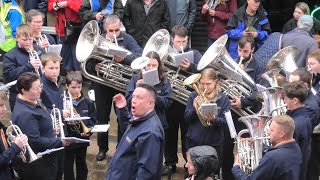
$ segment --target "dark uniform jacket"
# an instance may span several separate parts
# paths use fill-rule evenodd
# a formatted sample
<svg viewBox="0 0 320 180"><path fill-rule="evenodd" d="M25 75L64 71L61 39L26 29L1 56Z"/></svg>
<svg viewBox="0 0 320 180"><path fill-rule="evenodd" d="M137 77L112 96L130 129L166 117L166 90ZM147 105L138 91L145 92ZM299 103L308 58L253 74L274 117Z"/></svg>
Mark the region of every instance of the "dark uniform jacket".
<svg viewBox="0 0 320 180"><path fill-rule="evenodd" d="M301 150L302 156L302 163L300 176L300 180L305 180L306 178L306 174L311 153L311 134L313 130L311 126L311 121L305 107L301 107L294 110L289 110L285 113L294 119L295 125L294 138Z"/></svg>
<svg viewBox="0 0 320 180"><path fill-rule="evenodd" d="M11 50L7 53L5 55L3 61L3 71L4 79L5 83L8 83L12 81L17 80L20 75L25 72L35 72L35 70L29 61L29 54L25 49L19 48L17 44L16 47ZM10 101L10 106L14 105L18 91L16 87L17 86L12 86L9 91L10 92L9 103ZM33 46L40 58L40 56L43 52L41 48L37 46Z"/></svg>
<svg viewBox="0 0 320 180"><path fill-rule="evenodd" d="M164 129L168 128L168 123L166 117L166 110L170 107L172 103L172 99L173 95L171 85L167 78L164 81L157 84L153 86L155 89L157 93L157 98L155 104L155 110L162 124ZM141 79L140 75L133 75L129 83L125 97L126 97L128 109L131 109L131 106L132 94L136 87L136 82L140 79Z"/></svg>
<svg viewBox="0 0 320 180"><path fill-rule="evenodd" d="M237 180L299 180L300 167L302 162L301 153L299 146L294 141L289 143L283 144L275 147L268 150L261 160L257 168L250 174L245 173L239 166L234 166L232 169L232 173Z"/></svg>
<svg viewBox="0 0 320 180"><path fill-rule="evenodd" d="M5 150L5 147L2 140L0 138L0 179L3 180L11 180L13 179L12 176L13 173L11 167L11 163L17 156L21 151L21 149L14 143L13 142L9 148L10 149ZM2 123L0 121L0 129L2 129L5 135L6 132L6 129Z"/></svg>
<svg viewBox="0 0 320 180"><path fill-rule="evenodd" d="M296 28L297 26L297 21L293 18L292 18L284 24L281 34L282 32L283 34L288 32ZM315 18L314 17L314 21L313 26L310 31L312 35L318 35L320 32L320 21Z"/></svg>
<svg viewBox="0 0 320 180"><path fill-rule="evenodd" d="M226 125L226 121L224 113L230 109L230 102L229 98L225 95L221 93L217 99L216 103L219 108L218 110L218 114L213 125L208 127L203 126L199 119L197 114L193 105L194 99L196 98L197 94L196 92L192 92L189 98L187 103L184 117L187 122L189 126L188 133L187 131L186 138L189 140L194 144L199 145L219 146L223 145L224 139L224 133L223 129L224 129Z"/></svg>
<svg viewBox="0 0 320 180"><path fill-rule="evenodd" d="M238 57L237 48L238 44L237 42L242 36L243 32L247 27L248 29L248 19L246 11L247 5L248 4L246 4L241 7L234 13L230 19L227 24L227 34L229 38L230 43L228 49L228 51L233 59L237 58ZM255 38L257 49L261 46L266 39L267 39L268 35L271 31L269 22L266 16L266 12L261 5L260 5L254 17L252 25L257 31L258 32L258 36L259 37Z"/></svg>
<svg viewBox="0 0 320 180"><path fill-rule="evenodd" d="M320 109L319 108L319 101L318 103L319 98L316 94L315 96L309 89L308 94L308 95L304 103L305 103L305 107L308 114L311 120L312 128L313 130L315 126L319 124Z"/></svg>
<svg viewBox="0 0 320 180"><path fill-rule="evenodd" d="M141 47L144 47L147 42L152 35L157 31L161 29L165 29L169 30L170 22L170 17L168 8L165 0L154 0L155 4L152 6L147 15L144 8L144 4L143 0L127 0L125 8L125 15L124 13L123 23L126 28L127 33L133 36L134 38Z"/></svg>
<svg viewBox="0 0 320 180"><path fill-rule="evenodd" d="M118 145L115 153L111 161L110 166L107 172L106 180L133 180L137 179L150 180L161 180L161 171L163 160L164 132L160 121L155 111L154 110L149 113L145 116L134 120L129 118L130 116L127 108L121 108L120 111L120 116L118 116L121 121L129 121L130 123L127 129Z"/></svg>
<svg viewBox="0 0 320 180"><path fill-rule="evenodd" d="M43 87L41 97L42 102L47 108L51 110L53 108L52 105L54 104L56 108L60 109L61 111L63 108L63 92L65 81L66 80L59 76L58 79L57 85L46 77L47 76L43 75L42 78Z"/></svg>

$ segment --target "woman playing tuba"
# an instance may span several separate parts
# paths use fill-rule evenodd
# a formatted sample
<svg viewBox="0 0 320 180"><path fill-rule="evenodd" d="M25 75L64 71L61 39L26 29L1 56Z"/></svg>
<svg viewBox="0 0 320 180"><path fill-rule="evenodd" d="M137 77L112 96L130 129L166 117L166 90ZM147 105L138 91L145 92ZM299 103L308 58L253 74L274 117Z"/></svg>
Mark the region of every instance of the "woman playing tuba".
<svg viewBox="0 0 320 180"><path fill-rule="evenodd" d="M217 151L221 167L224 138L223 132L226 122L224 113L230 109L230 102L227 96L222 93L220 89L220 84L217 77L217 72L212 68L207 68L201 71L201 76L198 81L194 82L199 84L194 86L197 92L192 92L189 98L187 103L184 117L189 125L188 131L186 135L187 143L187 149L191 148L196 146L207 145L214 147ZM201 113L202 107L205 104L215 104L216 104L217 113L207 112L209 113Z"/></svg>

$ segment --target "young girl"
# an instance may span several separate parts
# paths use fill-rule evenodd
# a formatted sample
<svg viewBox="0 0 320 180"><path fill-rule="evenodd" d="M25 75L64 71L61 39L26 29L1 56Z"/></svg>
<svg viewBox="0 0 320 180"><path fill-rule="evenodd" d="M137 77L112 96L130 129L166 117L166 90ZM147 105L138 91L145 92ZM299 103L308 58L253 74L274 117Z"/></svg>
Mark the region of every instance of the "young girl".
<svg viewBox="0 0 320 180"><path fill-rule="evenodd" d="M67 93L70 93L72 99L72 103L74 108L74 112L78 113L82 117L86 116L91 118L86 120L82 120L82 122L73 122L78 124L71 124L71 125L67 123L67 128L68 136L80 138L85 139L89 139L90 133L85 132L83 127L81 123L85 125L85 126L89 128L93 127L96 123L96 112L94 104L89 98L84 96L81 91L83 82L81 74L77 72L70 72L67 76L66 81ZM86 160L87 146L89 146L89 143L80 143L74 144L65 149L65 160L64 179L72 179L83 180L87 179L88 170ZM76 164L76 179L74 176L74 172L73 167L75 162ZM64 111L64 117L70 117L70 110L68 114L68 112Z"/></svg>

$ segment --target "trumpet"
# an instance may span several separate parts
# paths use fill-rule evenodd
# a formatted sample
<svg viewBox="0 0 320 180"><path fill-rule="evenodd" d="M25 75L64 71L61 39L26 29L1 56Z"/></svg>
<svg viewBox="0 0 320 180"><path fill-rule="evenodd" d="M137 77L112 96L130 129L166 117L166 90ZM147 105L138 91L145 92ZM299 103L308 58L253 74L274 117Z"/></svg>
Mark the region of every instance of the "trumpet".
<svg viewBox="0 0 320 180"><path fill-rule="evenodd" d="M38 55L36 51L32 48L30 48L28 52L29 54L29 59L30 63L35 61L38 60L40 61L40 68L42 71L42 65L41 60ZM39 69L38 67L36 70L35 68L35 72L40 76Z"/></svg>
<svg viewBox="0 0 320 180"><path fill-rule="evenodd" d="M53 128L55 132L57 134L56 132L60 132L59 133L62 139L66 137L65 136L63 128L62 117L59 109L55 107L55 104L53 104L53 109L51 111L50 115L52 119L52 122ZM57 135L56 136L57 138Z"/></svg>
<svg viewBox="0 0 320 180"><path fill-rule="evenodd" d="M38 159L40 157L36 155L31 148L28 143L27 144L23 149L20 154L20 156L25 164L26 162L30 163ZM15 137L23 134L21 130L18 126L13 124L11 120L10 123L10 127L9 125L6 131L6 135L8 136L8 140L7 140L9 145L11 146L14 141ZM27 152L29 156L29 161L27 161L26 154Z"/></svg>
<svg viewBox="0 0 320 180"><path fill-rule="evenodd" d="M46 35L45 34L41 34L41 31L39 34L39 38L37 39L36 37L35 40L37 45L40 46L41 43L45 41L49 42L48 43L48 46L49 44L50 46L49 41ZM45 52L48 52L48 48L46 47L44 48Z"/></svg>
<svg viewBox="0 0 320 180"><path fill-rule="evenodd" d="M90 119L90 117L80 117L79 115L73 106L71 94L68 92L67 94L65 90L64 94L63 103L64 110L68 110L70 113L70 118L65 118L65 121L66 119L68 125L70 125L70 129L78 134L86 134L90 132L91 130L90 128L86 127L82 120ZM82 132L81 131L82 128Z"/></svg>

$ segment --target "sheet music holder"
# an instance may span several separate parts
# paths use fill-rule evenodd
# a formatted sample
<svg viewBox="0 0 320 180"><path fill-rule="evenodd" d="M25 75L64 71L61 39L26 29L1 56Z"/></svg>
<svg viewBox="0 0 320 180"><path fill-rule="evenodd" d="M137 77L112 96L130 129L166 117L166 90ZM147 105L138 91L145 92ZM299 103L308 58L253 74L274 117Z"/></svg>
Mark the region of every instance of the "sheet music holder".
<svg viewBox="0 0 320 180"><path fill-rule="evenodd" d="M62 139L62 140L71 141L69 142L76 143L88 143L91 141L87 139L83 139L74 137L65 137L63 138Z"/></svg>
<svg viewBox="0 0 320 180"><path fill-rule="evenodd" d="M238 82L243 83L243 79L242 76L238 71L238 69L235 70L233 69L225 63L223 62L222 62L226 70L229 77L234 80ZM239 69L241 68L239 67L238 67Z"/></svg>
<svg viewBox="0 0 320 180"><path fill-rule="evenodd" d="M186 59L191 63L194 63L194 55L193 51L188 51L190 52L180 53L174 54L172 55L173 59L174 62L176 66L179 66L185 58Z"/></svg>
<svg viewBox="0 0 320 180"><path fill-rule="evenodd" d="M70 118L65 118L64 121L73 121L86 120L90 119L90 117L72 117Z"/></svg>
<svg viewBox="0 0 320 180"><path fill-rule="evenodd" d="M99 125L95 125L91 130L92 133L97 132L107 132L110 126L110 124L103 124Z"/></svg>
<svg viewBox="0 0 320 180"><path fill-rule="evenodd" d="M224 113L226 118L227 123L229 130L230 136L231 138L235 138L237 136L237 132L236 132L233 120L231 114L231 113L229 110Z"/></svg>
<svg viewBox="0 0 320 180"><path fill-rule="evenodd" d="M115 45L116 46L113 46L108 49L108 53L107 54L112 56L116 56L114 55L121 57L125 57L130 53L124 49L119 47Z"/></svg>
<svg viewBox="0 0 320 180"><path fill-rule="evenodd" d="M53 45L49 45L48 48L48 52L52 52L56 54L60 55L62 47L62 44L51 44Z"/></svg>
<svg viewBox="0 0 320 180"><path fill-rule="evenodd" d="M142 71L143 82L144 84L148 84L152 86L160 83L158 72L158 69L157 68L150 70L146 71Z"/></svg>
<svg viewBox="0 0 320 180"><path fill-rule="evenodd" d="M202 105L201 103L200 111L202 116L205 116L209 114L213 116L217 116L218 112L217 104L215 103L203 103Z"/></svg>
<svg viewBox="0 0 320 180"><path fill-rule="evenodd" d="M63 147L58 148L48 149L42 152L37 153L37 156L42 156L47 154L51 154L53 152L59 151L65 148Z"/></svg>

